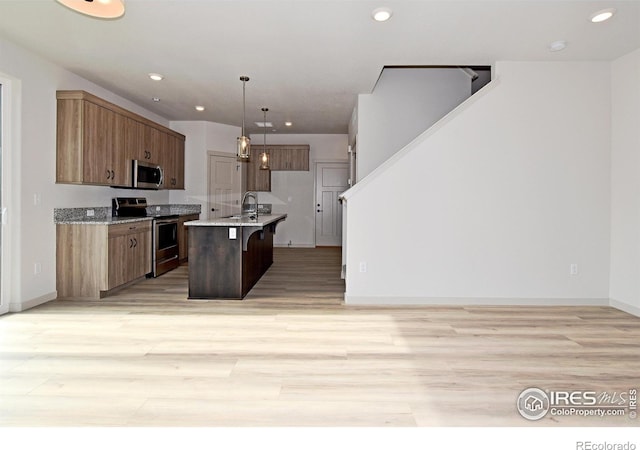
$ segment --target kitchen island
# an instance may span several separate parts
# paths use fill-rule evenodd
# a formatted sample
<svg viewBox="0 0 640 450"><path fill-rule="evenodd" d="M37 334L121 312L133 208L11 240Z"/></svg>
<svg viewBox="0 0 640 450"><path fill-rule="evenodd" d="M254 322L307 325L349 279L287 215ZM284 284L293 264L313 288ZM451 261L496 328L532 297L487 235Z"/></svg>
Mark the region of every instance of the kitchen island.
<svg viewBox="0 0 640 450"><path fill-rule="evenodd" d="M192 221L185 223L189 230L189 248L188 252L189 264L189 299L243 299L273 263L273 237L278 223L286 219L287 214L260 215L255 219L244 217Z"/></svg>

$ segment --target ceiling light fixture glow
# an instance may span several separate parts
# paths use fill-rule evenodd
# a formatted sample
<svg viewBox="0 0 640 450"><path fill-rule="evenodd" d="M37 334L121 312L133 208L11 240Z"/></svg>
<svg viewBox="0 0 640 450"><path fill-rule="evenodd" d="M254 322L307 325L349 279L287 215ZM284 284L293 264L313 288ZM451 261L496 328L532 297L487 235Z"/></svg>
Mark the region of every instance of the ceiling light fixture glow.
<svg viewBox="0 0 640 450"><path fill-rule="evenodd" d="M608 8L596 12L590 15L590 21L594 23L598 23L603 22L611 18L615 14L616 10L613 8Z"/></svg>
<svg viewBox="0 0 640 450"><path fill-rule="evenodd" d="M285 124L285 126L290 127L293 125L291 121L286 121Z"/></svg>
<svg viewBox="0 0 640 450"><path fill-rule="evenodd" d="M372 17L375 21L380 22L384 22L388 20L392 17L393 13L391 9L384 7L386 8L376 8L376 9L372 11Z"/></svg>
<svg viewBox="0 0 640 450"><path fill-rule="evenodd" d="M550 44L549 49L550 51L555 52L561 51L565 49L567 45L566 41L562 40L557 40L559 41L555 41Z"/></svg>
<svg viewBox="0 0 640 450"><path fill-rule="evenodd" d="M122 17L125 12L124 0L100 0L96 1L90 0L56 0L57 2L70 9L79 13L89 16L102 19L116 19Z"/></svg>
<svg viewBox="0 0 640 450"><path fill-rule="evenodd" d="M201 112L205 110L205 107L200 105L196 105L195 108L196 110Z"/></svg>
<svg viewBox="0 0 640 450"><path fill-rule="evenodd" d="M156 73L149 73L148 75L150 79L156 81L160 81L164 79L163 75Z"/></svg>
<svg viewBox="0 0 640 450"><path fill-rule="evenodd" d="M153 97L152 100L155 102L160 102L161 99L157 97Z"/></svg>

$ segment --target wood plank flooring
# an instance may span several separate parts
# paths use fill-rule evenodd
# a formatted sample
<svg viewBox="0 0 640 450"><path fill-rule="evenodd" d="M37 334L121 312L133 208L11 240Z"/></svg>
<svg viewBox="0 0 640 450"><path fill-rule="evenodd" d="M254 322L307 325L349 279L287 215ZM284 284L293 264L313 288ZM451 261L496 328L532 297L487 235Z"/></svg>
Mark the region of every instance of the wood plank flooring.
<svg viewBox="0 0 640 450"><path fill-rule="evenodd" d="M516 398L527 387L618 392L640 387L640 319L609 307L352 307L343 305L344 284L340 277L340 249L276 249L274 265L243 301L187 301L187 266L155 279L146 280L100 302L58 300L22 313L0 316L0 426L364 426L389 427L442 426L637 426L639 421L624 417L547 417L534 423L521 418L516 409Z"/></svg>

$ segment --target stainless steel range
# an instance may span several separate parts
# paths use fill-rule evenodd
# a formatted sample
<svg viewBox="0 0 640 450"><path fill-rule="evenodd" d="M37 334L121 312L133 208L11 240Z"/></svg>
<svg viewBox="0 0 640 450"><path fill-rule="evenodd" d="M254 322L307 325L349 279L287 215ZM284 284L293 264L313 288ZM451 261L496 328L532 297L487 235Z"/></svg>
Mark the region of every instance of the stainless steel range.
<svg viewBox="0 0 640 450"><path fill-rule="evenodd" d="M112 216L118 218L149 217L153 217L152 236L152 272L149 276L156 277L165 273L179 266L178 231L178 215L158 214L152 214L147 211L147 202L146 198L128 198L120 197L112 199Z"/></svg>

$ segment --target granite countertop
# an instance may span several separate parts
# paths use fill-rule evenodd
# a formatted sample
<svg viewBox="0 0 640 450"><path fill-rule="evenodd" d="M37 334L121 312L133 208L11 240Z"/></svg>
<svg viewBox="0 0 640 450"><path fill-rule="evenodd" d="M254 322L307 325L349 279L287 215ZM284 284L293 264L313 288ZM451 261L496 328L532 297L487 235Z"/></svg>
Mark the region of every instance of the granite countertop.
<svg viewBox="0 0 640 450"><path fill-rule="evenodd" d="M287 217L287 214L266 214L264 215L258 215L258 219L251 219L247 216L243 216L239 218L235 218L236 216L229 218L224 218L209 220L197 220L186 222L184 226L210 226L233 227L263 227L267 225L278 221L283 220Z"/></svg>
<svg viewBox="0 0 640 450"><path fill-rule="evenodd" d="M147 217L124 218L112 217L112 212L111 207L60 208L54 208L54 224L68 224L79 225L83 224L104 225L110 225L153 220L153 215L172 215L185 216L199 214L201 213L201 206L189 204L173 204L169 205L152 205L147 207ZM87 215L91 212L92 216Z"/></svg>

